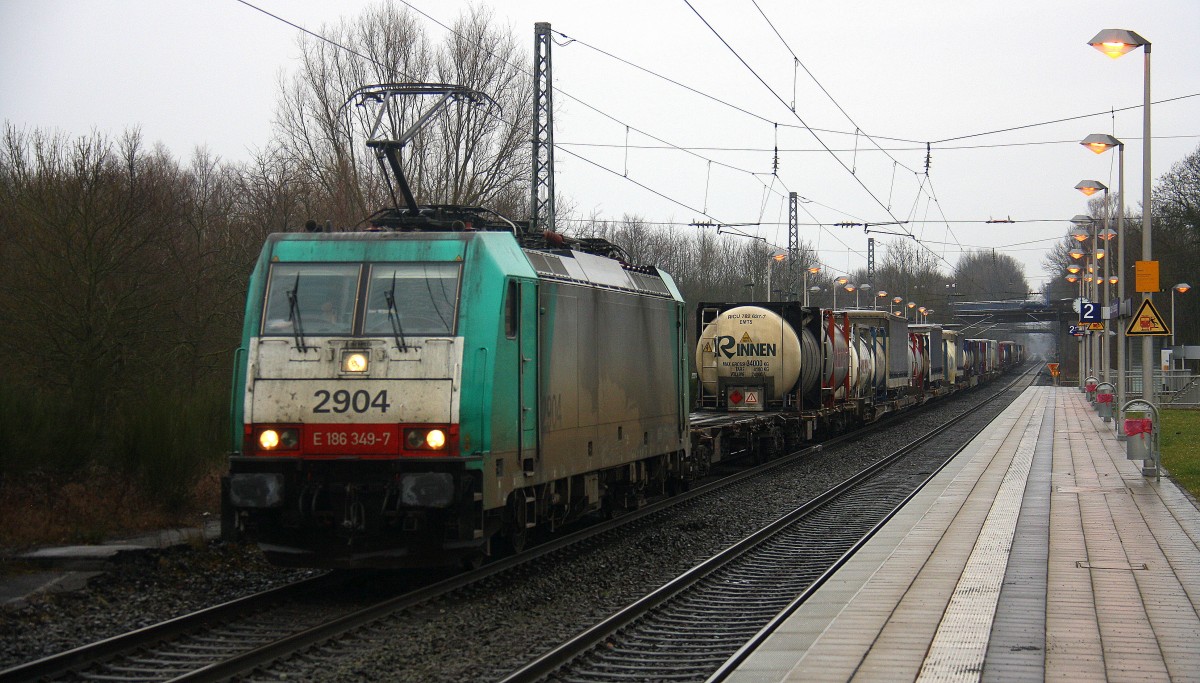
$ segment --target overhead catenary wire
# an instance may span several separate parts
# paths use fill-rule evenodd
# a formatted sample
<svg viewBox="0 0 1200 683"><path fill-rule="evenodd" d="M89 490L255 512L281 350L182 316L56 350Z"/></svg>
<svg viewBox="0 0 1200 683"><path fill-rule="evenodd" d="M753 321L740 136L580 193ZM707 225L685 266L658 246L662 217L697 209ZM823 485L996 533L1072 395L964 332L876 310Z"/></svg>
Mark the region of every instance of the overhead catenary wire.
<svg viewBox="0 0 1200 683"><path fill-rule="evenodd" d="M753 178L764 187L764 193L769 193L783 198L785 196L773 187L778 182L778 186L786 190L787 186L781 178L777 178L772 173L773 179L769 181L762 177L765 173L757 172L702 155L697 155L697 157L705 162L707 166L715 165L748 175ZM309 30L282 17L257 7L246 0L237 0L242 4L316 38L346 51L362 59L369 61L374 62L371 58L356 51L346 46L330 40L319 34ZM1000 133L1029 128L1039 125L1046 125L1088 117L1097 115L1097 113L1059 119L1043 122L988 131L938 140L935 144L945 144L946 142ZM797 114L796 119L802 124L797 127L786 123L771 121L772 125L778 125L779 127L804 129L815 136L822 145L822 149L812 151L827 153L832 153L834 150L822 140L814 134L814 131L827 133L831 135L851 135L852 133L841 131L833 131L813 128L809 126ZM641 133L647 137L660 142L668 148L678 150L682 152L719 151L724 151L719 148L691 147L691 148L680 145L676 145L656 137L632 126L629 126L631 130ZM676 200L665 193L655 189L643 181L639 181L635 179L626 177L626 179L645 190L678 206L694 210L687 202ZM582 44L589 48L610 56L614 59L620 60L635 68L641 69L647 73L660 77L658 74L632 63L615 56L609 53L582 42L576 38L572 38L555 30L555 33L561 35L569 40ZM599 147L603 145L594 143L579 142L581 143L556 143L556 148L562 149L565 152L590 164L603 168L603 165L576 153L572 154L564 149L565 145L573 145L580 147L585 145ZM990 147L1015 146L1033 144L1055 144L1050 142L1042 143L1036 143L1016 143L989 145L951 146L938 149L974 149ZM400 0L407 6L414 11L440 26L444 29L452 33L456 33L452 28L432 17L405 0ZM618 119L576 98L560 89L564 96L580 102L583 106L590 107L599 114L617 122L622 125L629 125L622 122ZM689 90L697 94L722 103L728 106L728 103L722 101L718 98L714 98L698 90L682 84L677 81L672 81L677 87L681 87ZM873 199L878 203L891 215L889 207L890 201L886 203L880 201L878 197L867 187L860 180L859 182ZM806 198L806 202L847 216L851 215L849 212L843 211L819 202L814 201ZM769 121L767 118L743 108L734 106L737 109L747 115L762 121ZM814 219L815 223L806 223L806 225L816 225L821 227L823 231L828 231L829 221L817 221L810 212L805 211ZM880 136L872 136L876 139L911 143L918 144L918 141ZM1190 97L1200 96L1200 93L1192 95L1188 95L1160 100L1159 102L1168 102L1180 100ZM885 152L902 149L903 148L884 148L876 142L875 144L879 151ZM625 147L628 149L651 148L653 146L630 144ZM707 214L708 206L703 206L702 211L698 213L714 220L718 220L716 218ZM940 203L935 196L931 196L931 200L940 213ZM777 93L763 82L763 85L767 87L773 95L782 102ZM518 69L526 73L529 73L528 69L514 65ZM766 18L773 31L778 32L771 23L769 18ZM790 151L785 147L780 149L781 153ZM512 121L504 121L509 125L516 126ZM689 3L688 5L694 13L696 11ZM1130 107L1119 110L1134 109L1138 107ZM1107 111L1102 113L1106 115L1111 115L1111 112ZM711 182L711 177L704 182L706 183ZM481 46L479 47L486 51L487 47ZM915 235L910 235L913 239L917 239ZM762 11L755 2L755 7ZM906 223L916 223L911 220ZM940 260L945 261L942 257ZM930 240L923 240L927 242ZM758 79L762 82L761 78Z"/></svg>
<svg viewBox="0 0 1200 683"><path fill-rule="evenodd" d="M731 53L770 94L786 107L787 103L778 94L741 55L701 13L693 6L689 0L683 0L684 3ZM886 214L898 221L896 217L870 188L848 167L842 159L835 154L814 130L810 128L798 112L792 112L793 116L808 130L813 137L829 154L880 207L884 209ZM917 238L910 233L910 237ZM939 257L939 260L946 260Z"/></svg>

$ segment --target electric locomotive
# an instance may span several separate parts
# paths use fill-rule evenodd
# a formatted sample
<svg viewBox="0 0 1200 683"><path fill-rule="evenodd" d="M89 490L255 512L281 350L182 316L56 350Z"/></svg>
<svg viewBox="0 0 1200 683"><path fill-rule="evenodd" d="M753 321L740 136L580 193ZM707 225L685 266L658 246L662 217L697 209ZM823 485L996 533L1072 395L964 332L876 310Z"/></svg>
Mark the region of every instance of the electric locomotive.
<svg viewBox="0 0 1200 683"><path fill-rule="evenodd" d="M400 170L399 142L368 141L393 171L406 199L406 208L384 210L371 218L365 231L327 232L310 223L309 231L270 235L251 276L242 343L235 362L232 455L223 488L223 519L227 535L257 542L271 562L283 565L340 567L441 565L477 561L501 545L520 551L532 529L557 527L590 512L628 507L687 478L689 450L685 318L682 297L668 273L627 263L619 249L603 240L571 240L555 233L529 234L528 227L475 207L417 205Z"/></svg>

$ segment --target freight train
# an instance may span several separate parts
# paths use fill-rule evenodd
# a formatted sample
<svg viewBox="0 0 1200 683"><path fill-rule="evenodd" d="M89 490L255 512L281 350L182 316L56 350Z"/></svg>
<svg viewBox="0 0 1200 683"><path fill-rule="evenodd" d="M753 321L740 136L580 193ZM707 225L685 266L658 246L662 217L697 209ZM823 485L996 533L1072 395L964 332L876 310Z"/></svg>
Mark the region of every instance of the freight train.
<svg viewBox="0 0 1200 683"><path fill-rule="evenodd" d="M230 467L222 482L223 535L257 543L270 561L284 566L387 567L474 563L497 551L520 552L533 532L554 530L588 514L614 514L690 485L717 462L743 452L763 459L831 431L845 430L989 378L1021 361L1019 345L982 339L959 339L957 333L872 311L834 311L788 303L702 303L696 308L697 330L689 335L684 298L670 276L657 268L631 265L622 250L603 240L572 239L551 231L535 234L525 225L477 207L417 205L400 170L395 146L373 144L392 168L408 206L380 211L355 231L328 231L311 222L305 230L268 237L250 277L242 341L235 358ZM693 380L699 394L694 411L690 395Z"/></svg>

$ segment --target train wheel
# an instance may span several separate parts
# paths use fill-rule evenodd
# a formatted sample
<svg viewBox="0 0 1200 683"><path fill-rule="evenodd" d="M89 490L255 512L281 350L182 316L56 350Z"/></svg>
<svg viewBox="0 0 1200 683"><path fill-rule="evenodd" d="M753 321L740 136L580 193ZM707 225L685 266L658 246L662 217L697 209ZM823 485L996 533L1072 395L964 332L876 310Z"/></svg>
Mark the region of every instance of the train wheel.
<svg viewBox="0 0 1200 683"><path fill-rule="evenodd" d="M527 544L529 535L526 497L523 491L519 490L511 492L508 498L506 518L508 522L504 532L505 539L512 553L517 554L522 553Z"/></svg>

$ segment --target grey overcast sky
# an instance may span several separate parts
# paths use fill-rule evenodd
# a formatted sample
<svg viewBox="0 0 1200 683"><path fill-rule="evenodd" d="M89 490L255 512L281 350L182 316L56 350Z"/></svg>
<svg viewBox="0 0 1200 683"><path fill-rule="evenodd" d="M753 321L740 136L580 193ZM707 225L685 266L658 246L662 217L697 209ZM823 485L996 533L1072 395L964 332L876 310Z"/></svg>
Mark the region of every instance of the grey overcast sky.
<svg viewBox="0 0 1200 683"><path fill-rule="evenodd" d="M490 4L496 19L532 48L534 21L549 21L559 36L552 53L556 106L556 185L582 215L637 215L684 233L692 221L760 224L740 229L786 247L788 193L802 197L801 239L817 248L830 273L865 267L867 236L862 228L835 227L838 222L907 222L878 230L910 233L952 265L964 249L997 249L1020 259L1035 290L1043 284L1042 257L1087 204L1074 185L1087 178L1118 186L1115 154L1094 155L1077 144L1089 133L1110 133L1126 142L1126 195L1136 211L1141 199L1143 51L1112 60L1085 44L1102 28L1129 28L1152 42L1152 177L1157 178L1200 145L1200 3L1195 0L1010 0L996 4L967 0L859 1L738 0L575 1L501 0ZM0 118L17 128L54 130L72 135L140 128L147 141L163 143L184 162L201 145L228 161L244 160L268 142L279 81L297 65L297 30L236 0L0 0ZM315 32L361 13L366 0L249 0L255 5ZM434 41L468 5L460 0L408 0ZM718 103L646 72L653 72L727 103ZM879 232L877 246L893 238Z"/></svg>

